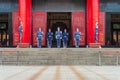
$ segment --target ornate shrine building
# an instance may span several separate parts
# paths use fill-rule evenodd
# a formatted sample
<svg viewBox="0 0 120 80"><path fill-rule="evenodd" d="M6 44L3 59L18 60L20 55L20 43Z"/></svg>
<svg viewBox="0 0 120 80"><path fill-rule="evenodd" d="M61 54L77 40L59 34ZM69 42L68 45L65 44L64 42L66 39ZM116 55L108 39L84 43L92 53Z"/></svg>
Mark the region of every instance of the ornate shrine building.
<svg viewBox="0 0 120 80"><path fill-rule="evenodd" d="M69 46L74 46L74 41L73 37L74 33L78 27L81 33L81 37L80 46L85 46L89 44L90 43L94 43L95 41L95 23L98 22L99 28L98 35L98 39L99 43L103 46L120 46L120 0L0 0L0 46L10 47L15 46L19 43L19 34L18 27L20 24L19 18L23 23L23 43L28 43L32 45L32 46L36 46L37 44L36 33L41 26L43 32L44 32L43 46L46 46L46 34L49 28L55 33L55 30L56 32L58 25L62 31L66 28L69 33L69 43L68 41ZM54 46L56 43L55 37L53 41Z"/></svg>

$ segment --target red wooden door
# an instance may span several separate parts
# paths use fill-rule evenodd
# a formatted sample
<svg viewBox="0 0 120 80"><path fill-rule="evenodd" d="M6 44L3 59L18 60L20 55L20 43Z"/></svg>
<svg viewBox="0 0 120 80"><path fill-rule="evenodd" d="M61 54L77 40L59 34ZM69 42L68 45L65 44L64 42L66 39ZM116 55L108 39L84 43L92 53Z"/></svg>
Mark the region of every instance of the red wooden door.
<svg viewBox="0 0 120 80"><path fill-rule="evenodd" d="M100 42L103 47L105 44L105 12L100 12L99 23L99 44Z"/></svg>
<svg viewBox="0 0 120 80"><path fill-rule="evenodd" d="M33 44L31 45L36 46L37 46L37 35L36 35L39 28L41 28L44 34L42 44L44 47L46 44L46 30L47 26L46 28L47 24L47 16L46 12L33 12L33 30L32 28L33 32L32 30L33 38L33 42L32 40Z"/></svg>
<svg viewBox="0 0 120 80"><path fill-rule="evenodd" d="M74 34L76 30L76 28L79 28L79 30L81 33L81 37L80 46L85 46L85 34L86 36L85 29L85 12L72 12L72 37L73 45L75 45L74 38Z"/></svg>
<svg viewBox="0 0 120 80"><path fill-rule="evenodd" d="M19 38L20 34L19 36L18 25L19 27L18 20L18 12L13 12L12 15L12 19L13 31L13 46L17 46L17 44L18 44L20 40Z"/></svg>

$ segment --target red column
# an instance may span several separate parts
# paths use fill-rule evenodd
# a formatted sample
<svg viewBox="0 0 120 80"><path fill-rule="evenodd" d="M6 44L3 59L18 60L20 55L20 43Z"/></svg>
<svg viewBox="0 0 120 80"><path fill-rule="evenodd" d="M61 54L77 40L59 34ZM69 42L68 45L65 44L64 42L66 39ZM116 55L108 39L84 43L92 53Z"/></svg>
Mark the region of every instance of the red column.
<svg viewBox="0 0 120 80"><path fill-rule="evenodd" d="M100 3L100 0L87 0L87 44L91 43L95 43L95 36L94 38L95 34L95 24L97 20L99 24L99 11L100 5L99 7ZM99 41L99 40L98 39L98 41Z"/></svg>
<svg viewBox="0 0 120 80"><path fill-rule="evenodd" d="M19 0L19 17L23 24L23 38L22 42L25 43L30 43L31 45L31 10L32 12L31 7L31 0Z"/></svg>

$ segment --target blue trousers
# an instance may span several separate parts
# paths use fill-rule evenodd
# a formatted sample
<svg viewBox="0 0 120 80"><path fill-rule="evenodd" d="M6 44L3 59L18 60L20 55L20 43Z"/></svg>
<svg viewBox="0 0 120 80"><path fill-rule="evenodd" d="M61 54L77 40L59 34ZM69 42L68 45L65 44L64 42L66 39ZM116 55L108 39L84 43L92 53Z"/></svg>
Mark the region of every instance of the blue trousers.
<svg viewBox="0 0 120 80"><path fill-rule="evenodd" d="M67 46L67 40L65 39L63 39L63 47L66 48Z"/></svg>
<svg viewBox="0 0 120 80"><path fill-rule="evenodd" d="M48 39L47 42L48 47L51 48L52 46L52 40L50 39Z"/></svg>
<svg viewBox="0 0 120 80"><path fill-rule="evenodd" d="M80 40L78 39L76 39L75 42L76 48L78 48L80 44Z"/></svg>
<svg viewBox="0 0 120 80"><path fill-rule="evenodd" d="M41 49L42 43L42 39L38 39L38 47L40 47Z"/></svg>
<svg viewBox="0 0 120 80"><path fill-rule="evenodd" d="M98 34L95 34L95 42L98 43Z"/></svg>
<svg viewBox="0 0 120 80"><path fill-rule="evenodd" d="M22 33L20 31L20 43L22 43Z"/></svg>
<svg viewBox="0 0 120 80"><path fill-rule="evenodd" d="M57 48L60 48L61 46L61 39L57 39Z"/></svg>

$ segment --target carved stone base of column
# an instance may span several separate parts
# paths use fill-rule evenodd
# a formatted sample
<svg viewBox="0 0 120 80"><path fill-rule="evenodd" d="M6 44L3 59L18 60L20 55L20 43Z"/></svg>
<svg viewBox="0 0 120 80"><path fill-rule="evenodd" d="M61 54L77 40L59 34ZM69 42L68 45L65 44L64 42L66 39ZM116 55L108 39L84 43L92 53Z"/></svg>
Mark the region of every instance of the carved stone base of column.
<svg viewBox="0 0 120 80"><path fill-rule="evenodd" d="M20 48L30 48L30 44L28 43L19 43L17 47Z"/></svg>
<svg viewBox="0 0 120 80"><path fill-rule="evenodd" d="M101 48L101 44L99 43L89 43L89 48Z"/></svg>

